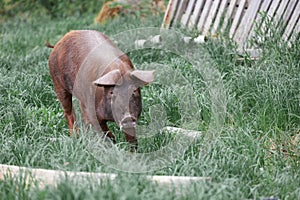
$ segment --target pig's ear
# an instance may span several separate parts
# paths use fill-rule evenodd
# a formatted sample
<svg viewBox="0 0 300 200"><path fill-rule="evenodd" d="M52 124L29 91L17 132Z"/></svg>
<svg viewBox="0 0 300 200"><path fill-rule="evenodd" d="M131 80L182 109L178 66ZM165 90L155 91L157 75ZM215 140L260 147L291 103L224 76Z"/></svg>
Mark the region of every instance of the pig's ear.
<svg viewBox="0 0 300 200"><path fill-rule="evenodd" d="M119 84L121 76L121 75L120 71L116 69L117 70L113 70L104 75L95 81L93 83L97 86L114 86L118 83Z"/></svg>
<svg viewBox="0 0 300 200"><path fill-rule="evenodd" d="M143 85L146 85L152 82L153 82L154 78L154 74L155 70L151 71L135 70L131 72L131 76L137 79L143 83Z"/></svg>

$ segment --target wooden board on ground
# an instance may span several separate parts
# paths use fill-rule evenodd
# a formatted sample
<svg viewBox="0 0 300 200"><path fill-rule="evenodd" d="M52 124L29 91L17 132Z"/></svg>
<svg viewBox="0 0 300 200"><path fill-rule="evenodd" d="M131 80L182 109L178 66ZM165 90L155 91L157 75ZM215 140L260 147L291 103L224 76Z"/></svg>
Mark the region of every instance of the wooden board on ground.
<svg viewBox="0 0 300 200"><path fill-rule="evenodd" d="M84 172L77 172L57 170L39 169L23 167L16 166L10 165L0 164L0 180L4 180L9 177L17 177L22 176L27 178L26 181L28 183L31 181L36 181L39 188L43 188L46 186L55 186L67 177L72 179L73 178L77 180L79 179L86 180L92 180L96 181L103 180L108 180L112 181L119 175L115 174L106 173ZM211 177L200 177L178 176L146 176L146 180L147 179L159 185L166 186L182 186L187 185L194 182L201 181L211 181ZM31 175L27 177L26 175Z"/></svg>

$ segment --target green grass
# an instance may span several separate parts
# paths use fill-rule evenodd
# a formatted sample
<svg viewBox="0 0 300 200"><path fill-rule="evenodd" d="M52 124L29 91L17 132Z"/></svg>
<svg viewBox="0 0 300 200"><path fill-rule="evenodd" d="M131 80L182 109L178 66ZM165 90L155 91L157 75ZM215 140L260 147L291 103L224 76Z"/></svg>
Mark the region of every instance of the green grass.
<svg viewBox="0 0 300 200"><path fill-rule="evenodd" d="M88 146L91 142L87 136L95 133L87 133L79 138L68 137L68 129L60 105L54 92L47 65L47 61L51 50L43 46L46 39L55 44L67 31L74 29L95 29L103 32L110 36L129 29L152 26L159 27L162 18L138 19L131 17L119 18L101 26L93 24L93 16L88 15L80 18L55 19L45 16L38 19L23 19L13 18L2 24L0 28L0 144L0 163L38 168L96 172L111 172L120 174L115 182L106 181L92 182L87 181L65 180L58 186L39 189L33 184L28 186L23 179L8 178L4 181L0 181L0 198L5 199L124 199L254 199L273 196L283 199L300 199L300 152L299 141L293 144L294 136L300 132L300 110L299 41L289 48L283 43L269 43L263 47L262 58L256 62L247 59L243 62L238 62L235 45L227 41L210 41L202 47L210 53L213 65L220 71L226 96L226 109L225 122L219 132L212 134L208 131L211 120L210 95L206 88L208 84L200 74L196 73L189 62L169 52L147 49L128 52L135 66L142 67L148 63L155 62L167 66L180 72L184 80L191 84L200 110L190 109L190 115L199 120L197 124L186 125L180 112L180 100L175 95L186 88L178 86L172 88L156 83L143 88L143 112L139 123L144 126L151 122L153 114L161 109L165 110L165 120L162 124L183 127L193 127L203 132L203 136L188 146L184 153L171 160L166 167L149 172L147 174L185 176L210 176L214 179L210 182L198 182L180 192L175 192L148 182L143 176L115 170L100 162L91 152ZM156 135L152 137L140 139L140 152L149 152L157 150L177 139L174 135ZM125 147L123 134L117 133L118 149ZM162 107L151 110L151 106L161 102ZM118 129L113 123L109 125L116 133Z"/></svg>

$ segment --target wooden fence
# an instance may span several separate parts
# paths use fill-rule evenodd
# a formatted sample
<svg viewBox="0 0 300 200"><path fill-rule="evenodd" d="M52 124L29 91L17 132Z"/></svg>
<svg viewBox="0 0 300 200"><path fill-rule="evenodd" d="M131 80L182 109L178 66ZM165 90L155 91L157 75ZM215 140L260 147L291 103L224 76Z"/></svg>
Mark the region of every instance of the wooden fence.
<svg viewBox="0 0 300 200"><path fill-rule="evenodd" d="M178 23L183 27L187 27L190 29L196 28L201 34L206 35L216 36L220 34L227 34L242 47L247 46L247 41L254 36L255 27L255 23L262 28L266 23L263 22L261 13L265 13L275 22L281 22L282 32L281 39L288 41L292 41L299 39L300 25L300 21L299 17L300 13L300 0L169 0L168 6L163 21L162 27L167 28Z"/></svg>

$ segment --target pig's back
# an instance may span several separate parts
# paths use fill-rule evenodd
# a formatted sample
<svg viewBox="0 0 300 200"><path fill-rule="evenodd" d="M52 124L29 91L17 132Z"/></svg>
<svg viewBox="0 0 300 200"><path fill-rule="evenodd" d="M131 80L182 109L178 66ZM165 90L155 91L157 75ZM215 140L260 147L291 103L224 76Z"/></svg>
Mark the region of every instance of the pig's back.
<svg viewBox="0 0 300 200"><path fill-rule="evenodd" d="M123 54L119 49L115 47L111 41L103 34L99 32L90 30L80 30L76 31L72 31L66 34L55 46L50 56L49 61L50 74L56 83L63 85L69 92L72 92L75 81L77 77L78 72L80 72L80 76L87 76L86 78L91 80L85 80L88 81L95 80L102 72L105 67L111 62L113 58L118 57Z"/></svg>

